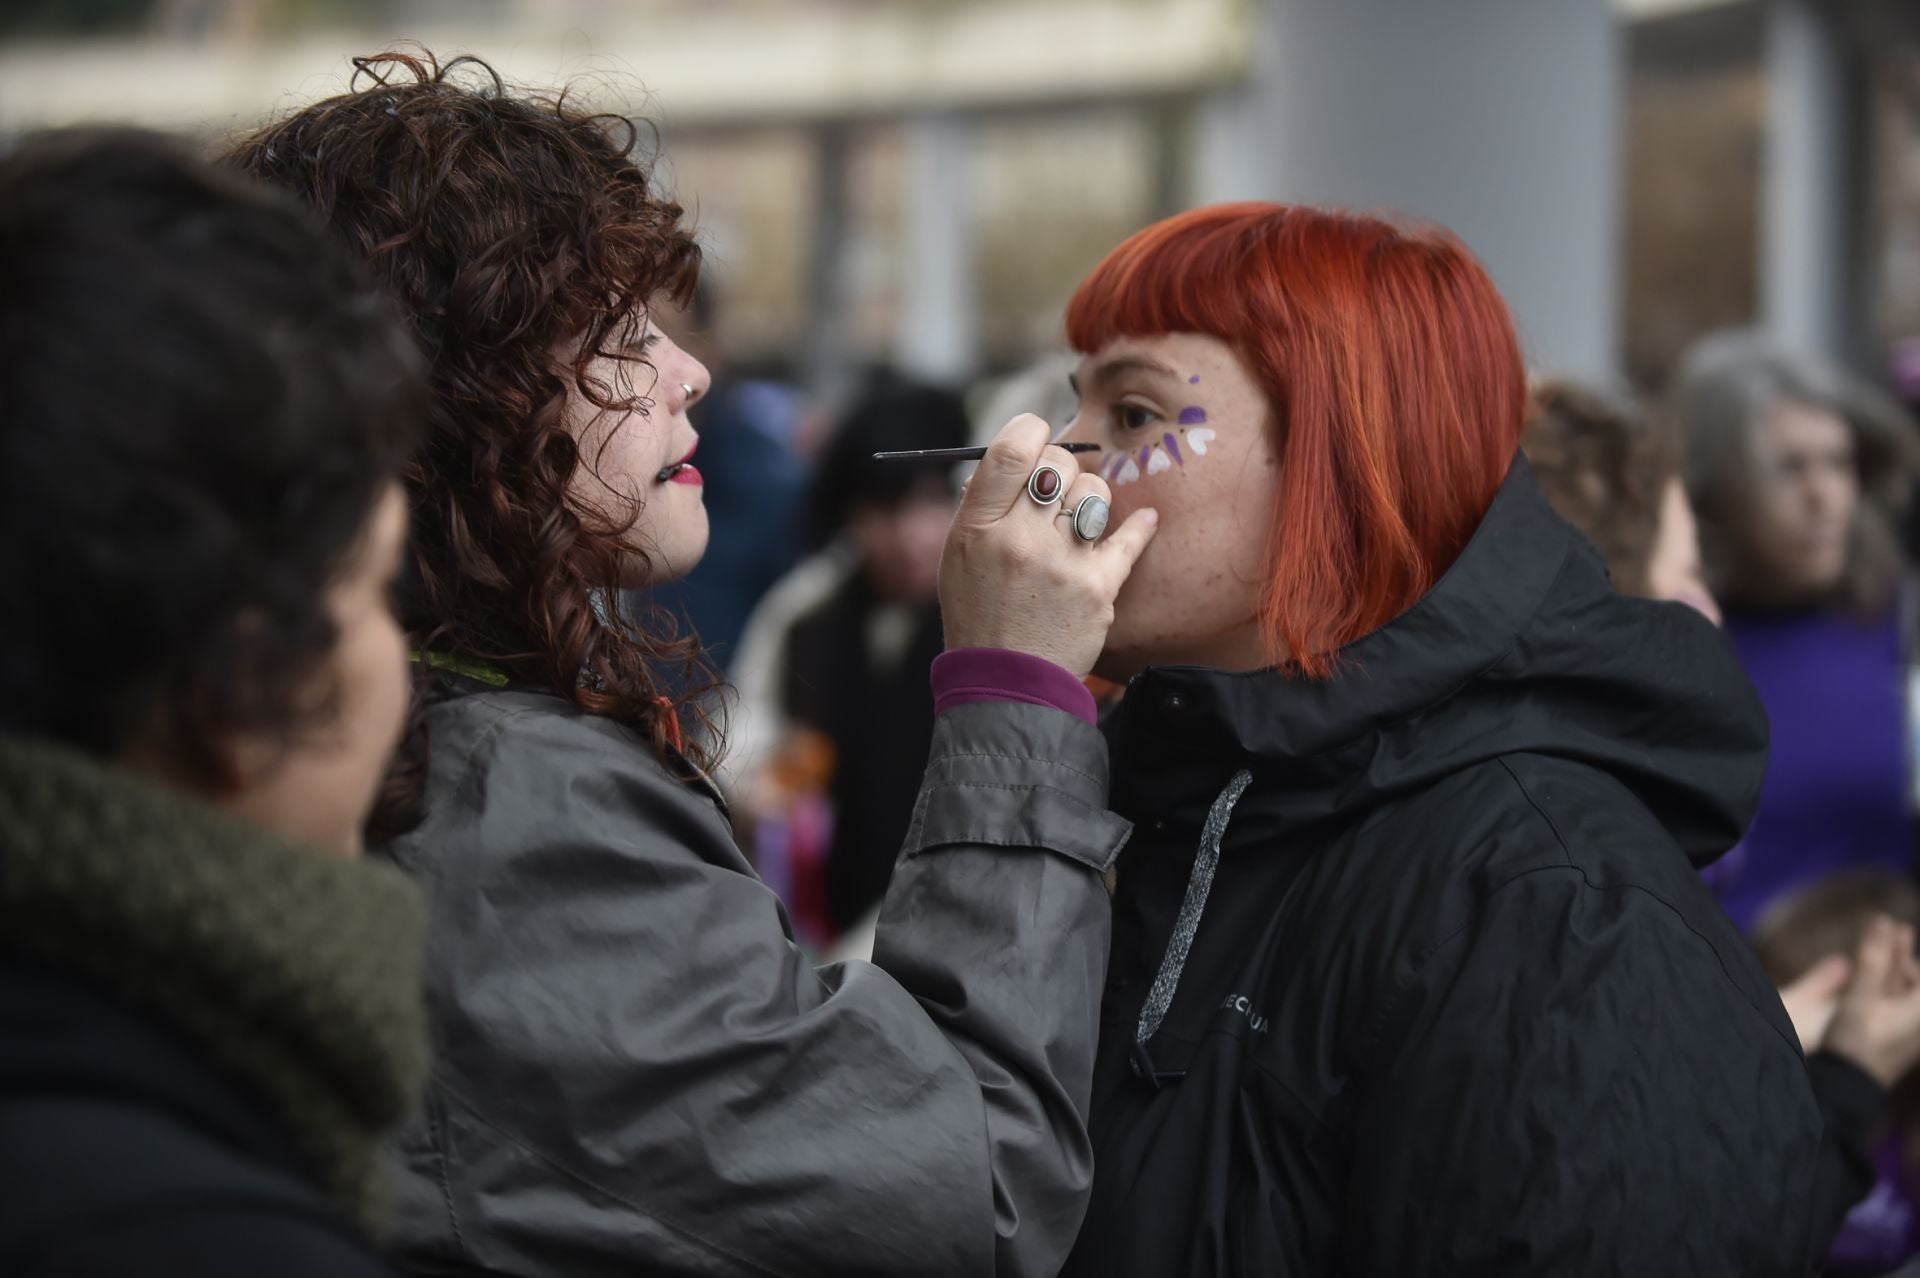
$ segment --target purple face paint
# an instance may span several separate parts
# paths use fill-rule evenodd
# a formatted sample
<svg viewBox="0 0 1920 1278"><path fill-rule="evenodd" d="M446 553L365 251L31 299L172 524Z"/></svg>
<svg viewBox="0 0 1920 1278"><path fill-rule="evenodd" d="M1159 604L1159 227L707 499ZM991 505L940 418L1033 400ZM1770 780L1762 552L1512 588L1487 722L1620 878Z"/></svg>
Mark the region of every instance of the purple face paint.
<svg viewBox="0 0 1920 1278"><path fill-rule="evenodd" d="M1197 384L1201 381L1199 375L1193 375L1188 378L1189 384Z"/></svg>
<svg viewBox="0 0 1920 1278"><path fill-rule="evenodd" d="M1182 409L1178 418L1178 423L1183 426L1197 425L1206 423L1208 419L1205 409L1199 406L1189 406Z"/></svg>
<svg viewBox="0 0 1920 1278"><path fill-rule="evenodd" d="M1169 433L1163 436L1164 447L1171 458L1184 469L1184 459L1177 440L1173 434Z"/></svg>
<svg viewBox="0 0 1920 1278"><path fill-rule="evenodd" d="M1140 449L1138 461L1143 468L1148 465L1153 449L1151 444Z"/></svg>
<svg viewBox="0 0 1920 1278"><path fill-rule="evenodd" d="M1126 452L1117 452L1108 453L1106 460L1100 465L1100 473L1102 477L1111 482L1120 466L1124 463L1127 458Z"/></svg>

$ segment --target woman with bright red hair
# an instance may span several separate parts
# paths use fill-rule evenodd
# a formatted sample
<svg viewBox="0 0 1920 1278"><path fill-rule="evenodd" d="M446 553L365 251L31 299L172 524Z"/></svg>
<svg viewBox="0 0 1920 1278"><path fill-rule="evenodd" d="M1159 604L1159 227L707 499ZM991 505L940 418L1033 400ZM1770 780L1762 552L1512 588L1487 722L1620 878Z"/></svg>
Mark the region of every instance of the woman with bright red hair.
<svg viewBox="0 0 1920 1278"><path fill-rule="evenodd" d="M1474 257L1445 231L1293 206L1243 203L1194 211L1146 229L1119 247L1085 280L1066 314L1082 405L1067 438L1105 445L1082 459L1113 485L1115 517L1151 502L1162 528L1121 592L1098 673L1129 689L1108 724L1115 808L1135 829L1117 865L1113 943L1094 1088L1095 1191L1069 1274L1615 1275L1808 1273L1807 1187L1822 1132L1793 1030L1757 961L1697 877L1745 828L1766 762L1766 720L1719 634L1692 608L1617 596L1595 549L1549 509L1517 452L1525 411L1524 368L1506 306Z"/></svg>

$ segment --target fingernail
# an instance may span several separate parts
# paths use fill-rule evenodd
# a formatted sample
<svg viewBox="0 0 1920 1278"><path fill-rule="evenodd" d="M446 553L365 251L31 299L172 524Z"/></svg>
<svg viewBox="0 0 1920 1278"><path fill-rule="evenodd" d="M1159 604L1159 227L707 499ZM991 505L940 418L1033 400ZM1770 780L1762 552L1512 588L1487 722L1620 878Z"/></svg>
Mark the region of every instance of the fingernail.
<svg viewBox="0 0 1920 1278"><path fill-rule="evenodd" d="M1143 521L1150 526L1156 525L1159 521L1159 515L1156 509L1152 508L1145 508L1142 513Z"/></svg>

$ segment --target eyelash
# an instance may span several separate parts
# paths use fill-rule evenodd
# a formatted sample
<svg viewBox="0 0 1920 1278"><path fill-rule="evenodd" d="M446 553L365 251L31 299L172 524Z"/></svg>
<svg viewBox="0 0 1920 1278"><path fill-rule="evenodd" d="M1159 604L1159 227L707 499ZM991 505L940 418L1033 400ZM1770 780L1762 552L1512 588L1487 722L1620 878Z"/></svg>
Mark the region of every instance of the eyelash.
<svg viewBox="0 0 1920 1278"><path fill-rule="evenodd" d="M618 353L630 357L637 356L643 358L656 346L662 335L649 325L639 336L622 344L618 349Z"/></svg>

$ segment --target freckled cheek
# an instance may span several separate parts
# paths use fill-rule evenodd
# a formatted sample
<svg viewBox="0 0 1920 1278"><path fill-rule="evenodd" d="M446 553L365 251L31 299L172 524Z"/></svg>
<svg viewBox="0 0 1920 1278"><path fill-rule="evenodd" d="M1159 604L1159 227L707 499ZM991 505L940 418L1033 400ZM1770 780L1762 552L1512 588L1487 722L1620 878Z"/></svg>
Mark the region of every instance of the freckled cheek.
<svg viewBox="0 0 1920 1278"><path fill-rule="evenodd" d="M1224 574L1223 565L1198 540L1162 526L1162 532L1147 549L1116 600L1116 620L1125 644L1149 643L1182 637L1213 614Z"/></svg>
<svg viewBox="0 0 1920 1278"><path fill-rule="evenodd" d="M1164 545L1169 547L1185 542L1189 534L1187 528L1192 518L1188 497L1180 480L1155 477L1149 480L1112 488L1112 523L1116 526L1139 510L1151 506L1160 516L1159 531L1146 554L1161 559L1168 553L1159 549Z"/></svg>
<svg viewBox="0 0 1920 1278"><path fill-rule="evenodd" d="M1107 481L1112 495L1111 501L1113 520L1116 524L1144 506L1150 504L1151 493L1144 491L1142 484L1117 485L1109 477Z"/></svg>

